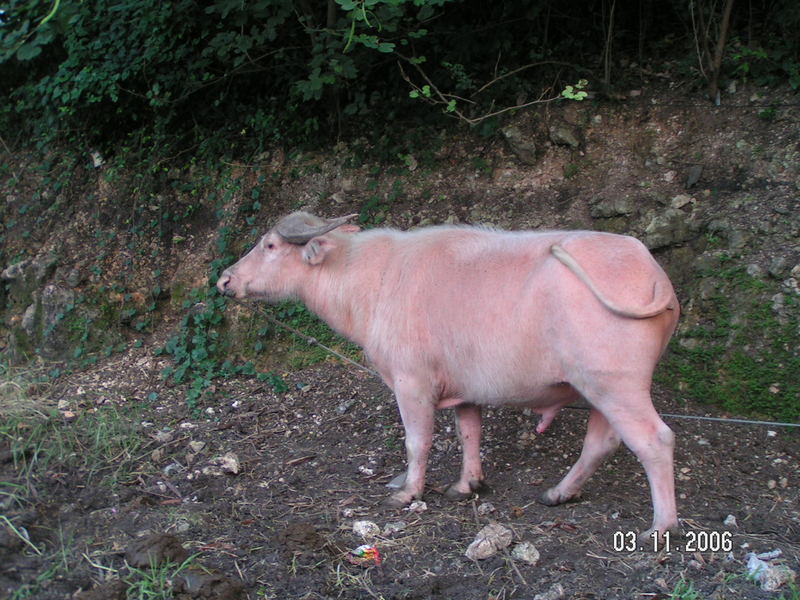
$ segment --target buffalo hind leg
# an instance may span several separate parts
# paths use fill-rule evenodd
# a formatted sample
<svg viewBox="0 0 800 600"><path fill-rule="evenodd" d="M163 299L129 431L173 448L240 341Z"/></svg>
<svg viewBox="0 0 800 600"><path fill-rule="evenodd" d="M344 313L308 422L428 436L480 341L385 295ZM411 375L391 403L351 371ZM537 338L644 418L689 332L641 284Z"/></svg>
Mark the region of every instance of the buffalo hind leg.
<svg viewBox="0 0 800 600"><path fill-rule="evenodd" d="M455 416L456 430L462 450L462 468L459 480L450 485L445 492L446 497L455 500L460 500L470 497L473 492L477 492L484 488L484 481L480 457L481 419L481 406L466 403L455 406Z"/></svg>
<svg viewBox="0 0 800 600"><path fill-rule="evenodd" d="M654 408L649 393L644 396L638 395L625 402L618 398L604 410L605 414L615 431L621 436L622 440L637 457L643 466L648 479L653 507L653 520L651 528L639 535L640 543L646 542L652 547L651 535L656 531L661 535L666 531L675 532L679 531L679 525L676 506L673 455L674 451L674 433L662 420Z"/></svg>
<svg viewBox="0 0 800 600"><path fill-rule="evenodd" d="M584 444L579 458L562 480L555 486L549 489L540 496L540 502L549 506L555 506L579 497L581 489L586 480L593 474L606 457L614 453L620 444L620 439L607 420L599 411L593 408L590 412Z"/></svg>

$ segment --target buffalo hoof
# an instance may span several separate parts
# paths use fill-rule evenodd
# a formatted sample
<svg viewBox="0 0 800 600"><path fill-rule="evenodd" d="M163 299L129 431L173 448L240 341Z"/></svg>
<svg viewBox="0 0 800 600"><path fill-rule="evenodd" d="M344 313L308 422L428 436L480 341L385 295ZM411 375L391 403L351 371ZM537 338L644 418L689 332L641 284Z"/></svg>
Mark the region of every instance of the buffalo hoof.
<svg viewBox="0 0 800 600"><path fill-rule="evenodd" d="M555 488L552 488L547 490L538 497L538 502L547 506L555 506L578 500L580 497L580 492L570 496L563 496L557 492Z"/></svg>
<svg viewBox="0 0 800 600"><path fill-rule="evenodd" d="M637 537L639 547L644 550L657 551L663 549L667 549L667 539L670 547L674 547L681 542L684 533L680 525L674 525L664 528L651 528L639 534ZM665 537L665 532L669 532L669 538Z"/></svg>
<svg viewBox="0 0 800 600"><path fill-rule="evenodd" d="M383 500L383 505L389 508L403 508L421 496L416 496L400 491L389 496Z"/></svg>
<svg viewBox="0 0 800 600"><path fill-rule="evenodd" d="M462 492L458 490L455 483L448 486L444 493L446 498L453 501L461 501L469 499L476 493L486 493L490 491L490 489L487 485L484 480L478 481L474 480L469 482L470 492Z"/></svg>

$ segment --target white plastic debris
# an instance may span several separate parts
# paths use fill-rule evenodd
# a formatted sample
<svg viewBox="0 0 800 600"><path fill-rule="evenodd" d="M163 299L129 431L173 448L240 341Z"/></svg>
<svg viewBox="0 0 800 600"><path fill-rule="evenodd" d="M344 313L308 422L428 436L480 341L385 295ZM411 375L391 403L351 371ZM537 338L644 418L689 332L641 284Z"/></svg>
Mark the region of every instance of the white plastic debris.
<svg viewBox="0 0 800 600"><path fill-rule="evenodd" d="M379 535L381 531L379 526L374 522L367 520L358 520L353 522L353 532L358 535L366 539L373 538Z"/></svg>
<svg viewBox="0 0 800 600"><path fill-rule="evenodd" d="M509 546L512 540L513 534L509 529L497 523L493 523L482 528L478 533L474 541L470 544L465 553L467 557L472 560L480 560L491 557L501 550Z"/></svg>
<svg viewBox="0 0 800 600"><path fill-rule="evenodd" d="M101 154L97 151L91 151L90 155L92 162L93 168L99 168L105 164L105 160Z"/></svg>
<svg viewBox="0 0 800 600"><path fill-rule="evenodd" d="M785 584L796 581L796 573L787 566L782 564L773 565L766 561L776 558L781 554L780 549L772 552L759 554L751 553L748 554L747 571L748 576L758 582L762 590L771 592L777 590Z"/></svg>

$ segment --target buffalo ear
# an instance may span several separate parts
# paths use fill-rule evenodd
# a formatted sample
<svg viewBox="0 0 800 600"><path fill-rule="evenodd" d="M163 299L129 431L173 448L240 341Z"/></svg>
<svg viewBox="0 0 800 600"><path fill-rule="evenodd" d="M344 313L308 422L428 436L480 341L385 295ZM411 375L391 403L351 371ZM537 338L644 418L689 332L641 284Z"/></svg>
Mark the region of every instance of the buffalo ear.
<svg viewBox="0 0 800 600"><path fill-rule="evenodd" d="M307 264L314 265L318 265L322 263L327 255L335 246L333 242L328 238L324 236L320 236L310 239L304 246L302 250L302 258Z"/></svg>

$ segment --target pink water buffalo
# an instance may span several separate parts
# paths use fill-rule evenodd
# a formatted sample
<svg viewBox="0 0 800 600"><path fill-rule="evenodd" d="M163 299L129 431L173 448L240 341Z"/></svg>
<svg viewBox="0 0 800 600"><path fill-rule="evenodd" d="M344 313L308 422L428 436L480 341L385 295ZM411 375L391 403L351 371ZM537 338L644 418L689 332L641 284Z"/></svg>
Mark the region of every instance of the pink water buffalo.
<svg viewBox="0 0 800 600"><path fill-rule="evenodd" d="M653 370L675 328L679 313L678 302L668 277L640 242L627 236L585 231L501 231L475 227L439 226L405 232L388 229L361 230L347 223L348 217L326 220L300 211L282 218L245 257L224 272L216 285L224 294L268 300L298 298L343 336L361 345L387 385L394 391L405 429L408 467L404 480L388 501L398 507L422 496L436 409L454 407L463 460L460 478L447 489L450 497L463 498L479 488L484 480L480 459L481 406L507 404L528 407L543 416L536 431L543 432L561 408L583 397L592 406L581 456L560 483L543 494L540 501L554 506L577 497L584 482L623 440L643 464L650 486L654 513L652 527L643 536L677 527L673 466L674 435L653 408L650 391Z"/></svg>

